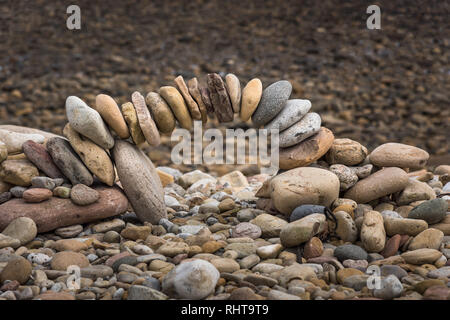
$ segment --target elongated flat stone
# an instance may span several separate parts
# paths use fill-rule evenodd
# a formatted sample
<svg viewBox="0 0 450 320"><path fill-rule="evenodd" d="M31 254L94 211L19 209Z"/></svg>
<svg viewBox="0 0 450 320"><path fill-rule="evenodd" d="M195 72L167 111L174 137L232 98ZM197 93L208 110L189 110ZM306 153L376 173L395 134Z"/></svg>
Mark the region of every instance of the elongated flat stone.
<svg viewBox="0 0 450 320"><path fill-rule="evenodd" d="M285 130L299 121L308 113L311 108L311 103L309 100L297 99L292 99L287 101L285 106L279 114L270 122L265 126L265 129L277 129L281 131Z"/></svg>
<svg viewBox="0 0 450 320"><path fill-rule="evenodd" d="M169 106L166 102L158 93L154 92L149 92L145 99L150 111L157 126L160 132L166 134L170 134L174 130L176 123L175 118Z"/></svg>
<svg viewBox="0 0 450 320"><path fill-rule="evenodd" d="M89 171L72 148L67 140L58 137L54 137L49 139L47 143L47 149L53 160L56 165L60 170L71 182L74 185L81 183L90 186L93 182L93 177Z"/></svg>
<svg viewBox="0 0 450 320"><path fill-rule="evenodd" d="M66 109L67 117L73 129L74 129L81 134L89 138L104 149L108 149L112 148L114 144L114 140L110 132L99 113L94 109L89 107L86 103L76 96L69 96L66 100Z"/></svg>
<svg viewBox="0 0 450 320"><path fill-rule="evenodd" d="M117 140L112 151L113 156L121 184L136 214L141 221L148 221L153 224L157 224L161 218L166 218L167 214L164 199L164 195L160 179L152 162L139 148L123 140Z"/></svg>
<svg viewBox="0 0 450 320"><path fill-rule="evenodd" d="M183 129L191 130L193 122L183 97L179 91L175 87L169 86L162 86L159 91L160 94L168 104L180 125Z"/></svg>
<svg viewBox="0 0 450 320"><path fill-rule="evenodd" d="M96 104L95 108L108 125L116 132L119 137L123 139L127 139L130 135L128 128L120 110L117 104L113 98L105 94L100 94L96 96Z"/></svg>
<svg viewBox="0 0 450 320"><path fill-rule="evenodd" d="M321 124L321 120L320 116L316 113L308 113L298 122L293 125L287 129L281 132L279 136L279 144L281 148L289 147L295 145L299 143L318 132L320 128Z"/></svg>
<svg viewBox="0 0 450 320"><path fill-rule="evenodd" d="M188 80L187 84L189 92L194 100L197 102L198 107L201 114L202 123L206 123L207 121L207 108L202 98L198 81L196 77L192 78L192 79Z"/></svg>
<svg viewBox="0 0 450 320"><path fill-rule="evenodd" d="M28 140L22 145L23 151L27 158L40 170L45 173L48 177L53 178L61 178L66 179L63 174L56 165L45 147L42 145L30 140Z"/></svg>
<svg viewBox="0 0 450 320"><path fill-rule="evenodd" d="M155 123L152 118L145 102L144 97L137 91L132 94L132 101L135 108L140 127L148 143L153 146L158 146L160 143L160 135Z"/></svg>
<svg viewBox="0 0 450 320"><path fill-rule="evenodd" d="M45 137L39 134L19 133L17 132L0 129L0 140L5 144L7 148L8 154L13 154L22 152L22 146L25 141L30 140L40 144L44 143Z"/></svg>
<svg viewBox="0 0 450 320"><path fill-rule="evenodd" d="M232 106L224 83L221 77L217 73L208 74L207 80L211 101L214 108L215 113L219 122L229 122L233 121L234 114Z"/></svg>
<svg viewBox="0 0 450 320"><path fill-rule="evenodd" d="M240 109L241 95L241 88L239 79L233 74L230 73L226 75L225 79L226 87L232 106L234 113L239 113Z"/></svg>
<svg viewBox="0 0 450 320"><path fill-rule="evenodd" d="M99 192L100 196L98 201L90 205L84 206L74 205L70 199L64 199L53 197L46 201L41 203L27 203L20 199L13 199L1 205L0 206L0 230L3 230L12 221L20 217L27 217L32 219L36 224L39 233L47 232L61 227L92 222L124 213L127 209L129 202L119 187L107 187L99 186L94 188Z"/></svg>
<svg viewBox="0 0 450 320"><path fill-rule="evenodd" d="M188 88L182 76L180 75L174 79L174 81L178 89L182 95L189 109L192 119L197 120L201 120L201 114L198 105L194 100L189 92Z"/></svg>

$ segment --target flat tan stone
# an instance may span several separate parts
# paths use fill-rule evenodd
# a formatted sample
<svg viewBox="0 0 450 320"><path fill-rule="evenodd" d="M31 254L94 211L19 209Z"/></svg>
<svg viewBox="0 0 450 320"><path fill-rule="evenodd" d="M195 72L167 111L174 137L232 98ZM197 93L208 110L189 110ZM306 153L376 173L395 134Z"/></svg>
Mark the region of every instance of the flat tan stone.
<svg viewBox="0 0 450 320"><path fill-rule="evenodd" d="M95 110L97 110L105 122L116 132L119 137L123 139L127 139L130 135L128 128L124 119L121 113L117 104L113 98L108 95L104 94L98 94L96 98Z"/></svg>
<svg viewBox="0 0 450 320"><path fill-rule="evenodd" d="M169 86L162 86L159 91L160 94L169 105L177 120L182 128L189 130L192 128L193 122L183 97L179 91L175 87Z"/></svg>
<svg viewBox="0 0 450 320"><path fill-rule="evenodd" d="M174 79L174 81L178 89L182 95L189 109L192 119L197 120L201 120L201 114L198 106L190 94L185 82L182 76L180 75Z"/></svg>
<svg viewBox="0 0 450 320"><path fill-rule="evenodd" d="M241 105L240 112L240 117L242 121L248 121L255 111L260 101L262 94L263 89L261 79L255 78L248 82L246 86L242 89Z"/></svg>
<svg viewBox="0 0 450 320"><path fill-rule="evenodd" d="M146 102L152 115L155 122L160 132L166 134L170 134L174 130L176 123L175 118L169 106L166 102L158 93L154 92L149 92L146 97Z"/></svg>
<svg viewBox="0 0 450 320"><path fill-rule="evenodd" d="M145 137L140 127L137 116L135 108L131 102L127 102L123 104L122 104L121 108L125 121L127 122L132 139L136 145L140 145L144 143L145 141Z"/></svg>
<svg viewBox="0 0 450 320"><path fill-rule="evenodd" d="M140 127L144 135L147 142L152 146L158 146L160 143L160 135L155 123L152 118L145 102L144 97L137 91L132 94L132 101L136 112Z"/></svg>

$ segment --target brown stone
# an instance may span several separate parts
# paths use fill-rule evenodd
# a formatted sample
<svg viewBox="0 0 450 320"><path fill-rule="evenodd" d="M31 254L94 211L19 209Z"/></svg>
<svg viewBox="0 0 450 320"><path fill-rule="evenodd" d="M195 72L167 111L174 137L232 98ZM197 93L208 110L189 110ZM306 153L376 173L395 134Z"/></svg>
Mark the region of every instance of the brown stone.
<svg viewBox="0 0 450 320"><path fill-rule="evenodd" d="M225 85L221 77L216 73L211 73L213 74L208 74L207 81L211 99L217 118L220 123L229 122L233 121L234 115L230 99L226 90Z"/></svg>
<svg viewBox="0 0 450 320"><path fill-rule="evenodd" d="M169 105L176 119L181 127L188 130L192 129L193 122L183 97L180 93L175 87L169 86L164 86L159 89L159 93Z"/></svg>
<svg viewBox="0 0 450 320"><path fill-rule="evenodd" d="M391 167L410 168L415 169L424 167L428 161L429 155L426 151L416 147L404 144L398 143L386 143L381 145L374 149L370 155L370 162L375 165L379 167Z"/></svg>
<svg viewBox="0 0 450 320"><path fill-rule="evenodd" d="M367 149L358 142L346 138L341 139L335 139L331 147L326 155L326 161L330 164L343 164L349 166L358 164L364 161L368 153Z"/></svg>
<svg viewBox="0 0 450 320"><path fill-rule="evenodd" d="M95 188L100 194L100 199L95 203L85 206L78 206L72 203L70 199L65 199L53 197L47 201L40 203L27 203L20 199L13 199L1 205L0 206L0 230L4 229L13 220L19 217L25 216L30 218L36 223L39 233L45 232L56 229L60 227L86 223L106 218L120 214L126 211L128 207L128 200L119 187L108 188L100 186Z"/></svg>
<svg viewBox="0 0 450 320"><path fill-rule="evenodd" d="M199 110L201 114L201 118L203 123L206 123L208 118L207 115L207 108L202 98L198 81L196 77L193 78L187 81L187 85L189 90L189 92L192 97L197 103Z"/></svg>
<svg viewBox="0 0 450 320"><path fill-rule="evenodd" d="M280 168L285 170L309 165L323 156L328 151L332 144L334 139L333 133L328 129L324 127L321 127L317 134L310 137L298 144L287 148L280 148L279 153L279 164Z"/></svg>
<svg viewBox="0 0 450 320"><path fill-rule="evenodd" d="M27 158L40 170L47 176L51 178L65 178L65 177L58 168L53 161L50 155L44 146L35 142L31 140L27 140L22 146L23 151Z"/></svg>
<svg viewBox="0 0 450 320"><path fill-rule="evenodd" d="M149 92L146 97L145 100L148 106L152 116L160 132L166 134L170 134L174 130L176 123L175 118L169 106L166 102L158 93L154 92Z"/></svg>
<svg viewBox="0 0 450 320"><path fill-rule="evenodd" d="M15 281L15 280L22 284L26 283L31 274L32 270L32 266L30 262L24 258L20 256L14 259L9 261L3 269L0 274L0 284L7 280Z"/></svg>
<svg viewBox="0 0 450 320"><path fill-rule="evenodd" d="M207 113L208 115L212 116L215 114L213 105L212 104L210 96L210 92L207 86L203 85L199 86L199 88L202 100L204 103L206 107Z"/></svg>
<svg viewBox="0 0 450 320"><path fill-rule="evenodd" d="M117 104L111 96L104 94L100 94L96 96L95 109L101 116L106 123L116 132L119 137L123 139L127 139L130 135L127 125Z"/></svg>
<svg viewBox="0 0 450 320"><path fill-rule="evenodd" d="M160 143L160 135L155 123L152 118L146 104L143 96L139 92L135 91L131 96L133 105L134 105L139 123L141 129L145 137L147 142L152 146L158 146Z"/></svg>
<svg viewBox="0 0 450 320"><path fill-rule="evenodd" d="M35 300L75 300L75 297L71 294L67 292L61 292L47 291L35 297Z"/></svg>
<svg viewBox="0 0 450 320"><path fill-rule="evenodd" d="M174 81L178 89L182 95L189 109L192 119L197 120L201 120L202 118L199 108L197 104L194 100L190 94L185 82L182 76L180 75L174 79Z"/></svg>
<svg viewBox="0 0 450 320"><path fill-rule="evenodd" d="M384 249L379 253L384 257L387 258L397 254L398 251L400 247L401 237L402 239L401 235L397 234L393 236L386 242Z"/></svg>
<svg viewBox="0 0 450 320"><path fill-rule="evenodd" d="M24 191L23 195L23 199L25 202L32 203L38 203L49 199L52 197L53 193L51 190L43 188L32 188L25 191Z"/></svg>
<svg viewBox="0 0 450 320"><path fill-rule="evenodd" d="M31 179L34 177L40 175L37 169L29 160L4 160L0 165L0 179L3 181L14 185L26 187L31 185Z"/></svg>
<svg viewBox="0 0 450 320"><path fill-rule="evenodd" d="M318 257L322 255L324 249L323 246L322 242L319 238L315 237L313 237L305 244L303 254L303 258L308 259Z"/></svg>
<svg viewBox="0 0 450 320"><path fill-rule="evenodd" d="M89 265L89 260L82 254L77 252L67 251L63 251L55 254L52 259L51 264L51 269L56 270L66 271L69 266L75 265L81 268L88 267Z"/></svg>

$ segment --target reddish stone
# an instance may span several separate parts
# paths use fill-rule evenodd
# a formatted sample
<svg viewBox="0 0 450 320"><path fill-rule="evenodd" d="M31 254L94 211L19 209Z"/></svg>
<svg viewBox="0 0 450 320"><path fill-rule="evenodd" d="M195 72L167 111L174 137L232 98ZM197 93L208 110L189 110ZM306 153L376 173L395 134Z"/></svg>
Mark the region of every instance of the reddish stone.
<svg viewBox="0 0 450 320"><path fill-rule="evenodd" d="M210 98L217 118L220 123L233 121L234 114L231 103L230 99L226 90L225 85L221 77L216 73L211 73L213 74L208 74L207 79L208 86Z"/></svg>
<svg viewBox="0 0 450 320"><path fill-rule="evenodd" d="M112 267L113 264L118 260L124 257L132 255L127 251L124 251L120 253L113 256L112 256L105 261L105 265Z"/></svg>
<svg viewBox="0 0 450 320"><path fill-rule="evenodd" d="M402 236L398 234L396 234L387 241L385 247L381 252L380 254L384 256L383 257L387 258L397 254L396 253L398 252L400 245Z"/></svg>
<svg viewBox="0 0 450 320"><path fill-rule="evenodd" d="M13 199L1 205L0 206L0 230L6 228L10 222L19 217L28 217L35 221L39 233L47 232L55 229L61 227L87 223L114 216L125 212L128 207L128 201L122 190L118 187L108 187L100 186L95 188L100 194L99 200L92 204L85 206L80 206L73 204L71 200L53 197L47 201L40 203L27 203L20 199Z"/></svg>
<svg viewBox="0 0 450 320"><path fill-rule="evenodd" d="M60 292L48 291L46 292L41 294L36 297L35 300L75 300L75 297L71 294L67 292Z"/></svg>
<svg viewBox="0 0 450 320"><path fill-rule="evenodd" d="M450 288L446 287L447 286L442 286L436 285L438 286L434 286L430 287L424 292L423 297L426 300L450 300Z"/></svg>
<svg viewBox="0 0 450 320"><path fill-rule="evenodd" d="M14 280L7 283L0 287L0 291L4 291L2 292L9 291L13 291L17 290L20 285L20 283L16 280Z"/></svg>
<svg viewBox="0 0 450 320"><path fill-rule="evenodd" d="M51 198L53 194L51 190L43 188L32 188L25 191L24 191L23 195L23 199L25 202L32 203L38 203L47 200Z"/></svg>
<svg viewBox="0 0 450 320"><path fill-rule="evenodd" d="M64 175L63 175L59 169L55 164L52 159L50 155L44 146L35 142L31 140L27 140L22 146L23 151L26 156L29 160L31 162L40 170L45 173L48 177L53 178L61 178L65 179Z"/></svg>
<svg viewBox="0 0 450 320"><path fill-rule="evenodd" d="M409 235L401 235L401 238L399 246L401 247L406 243L407 243L410 237Z"/></svg>

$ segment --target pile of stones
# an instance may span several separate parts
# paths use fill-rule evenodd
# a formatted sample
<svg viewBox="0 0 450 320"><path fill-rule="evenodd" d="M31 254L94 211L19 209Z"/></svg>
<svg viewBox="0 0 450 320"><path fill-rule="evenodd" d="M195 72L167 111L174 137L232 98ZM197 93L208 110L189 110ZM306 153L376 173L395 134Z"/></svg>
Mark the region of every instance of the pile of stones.
<svg viewBox="0 0 450 320"><path fill-rule="evenodd" d="M299 99L289 100L292 88L288 81L279 81L262 90L261 80L253 79L241 90L238 78L230 74L223 80L218 74L208 74L206 86L201 86L195 78L185 83L181 75L175 79L176 87L166 86L144 97L136 91L120 109L112 97L102 94L97 96L95 109L90 107L77 97L68 97L66 103L68 122L63 131L64 137L30 128L0 125L0 287L0 299L12 300L43 299L234 299L450 299L450 216L447 211L450 200L450 165L442 165L430 171L426 167L429 156L425 150L404 144L386 143L369 153L363 145L350 139L335 139L331 131L321 126L320 115L310 112L311 102ZM170 167L155 167L141 147L160 145L162 135L170 134L178 125L189 130L196 119L205 123L214 115L221 124L232 121L237 113L242 121L252 120L253 126L280 130L280 168L284 170L277 175L259 174L246 176L240 171L234 171L219 177L196 170L185 173ZM372 287L370 271L378 268L378 286ZM73 266L80 268L80 277L73 282Z"/></svg>

